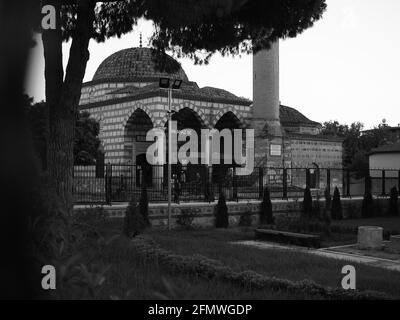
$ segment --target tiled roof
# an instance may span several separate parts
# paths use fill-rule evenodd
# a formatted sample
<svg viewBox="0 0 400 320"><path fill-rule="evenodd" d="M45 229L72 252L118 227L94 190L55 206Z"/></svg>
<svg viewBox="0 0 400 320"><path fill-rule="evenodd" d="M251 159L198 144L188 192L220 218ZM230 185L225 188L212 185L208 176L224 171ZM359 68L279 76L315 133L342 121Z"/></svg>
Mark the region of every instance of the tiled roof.
<svg viewBox="0 0 400 320"><path fill-rule="evenodd" d="M164 71L160 71L155 58L157 52L153 49L147 48L128 48L115 53L106 58L99 66L93 78L93 81L98 81L110 79L116 80L121 79L127 80L131 79L146 78L157 79L161 77L174 77L188 81L187 75L176 60L166 54L162 56L164 60ZM174 69L178 68L178 71L174 72L167 71Z"/></svg>
<svg viewBox="0 0 400 320"><path fill-rule="evenodd" d="M308 126L321 126L321 124L317 122L313 121L309 119L297 110L293 108L287 106L281 105L280 108L280 119L283 126L297 126L301 125Z"/></svg>
<svg viewBox="0 0 400 320"><path fill-rule="evenodd" d="M371 150L370 155L374 154L387 153L400 153L400 141L399 143L389 144Z"/></svg>
<svg viewBox="0 0 400 320"><path fill-rule="evenodd" d="M235 95L225 90L212 87L199 88L195 82L183 82L180 90L175 92L173 96L179 97L183 97L190 98L194 100L217 102L221 101L229 102L233 104L236 103L251 105L251 101L247 99L238 97ZM140 88L133 86L126 87L109 93L117 95L122 94L127 94L133 98L137 96L141 96L144 94L165 92L165 90L159 88L158 82L144 87Z"/></svg>

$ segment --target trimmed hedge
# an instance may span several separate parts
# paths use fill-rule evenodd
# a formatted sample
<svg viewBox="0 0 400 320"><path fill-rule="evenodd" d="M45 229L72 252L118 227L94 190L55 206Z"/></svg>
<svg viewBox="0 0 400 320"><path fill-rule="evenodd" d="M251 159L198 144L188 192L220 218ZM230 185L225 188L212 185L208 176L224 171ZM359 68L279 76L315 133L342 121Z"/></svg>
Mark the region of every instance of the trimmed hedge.
<svg viewBox="0 0 400 320"><path fill-rule="evenodd" d="M247 271L237 272L222 264L220 261L209 259L200 255L186 256L179 255L167 250L161 248L156 244L142 238L137 238L131 241L134 250L145 259L151 259L174 272L188 274L207 279L216 279L233 283L248 288L262 289L269 288L273 290L300 293L317 297L324 299L343 300L375 300L390 299L391 297L383 293L372 291L348 291L338 288L325 287L308 280L298 282L261 275L253 271Z"/></svg>

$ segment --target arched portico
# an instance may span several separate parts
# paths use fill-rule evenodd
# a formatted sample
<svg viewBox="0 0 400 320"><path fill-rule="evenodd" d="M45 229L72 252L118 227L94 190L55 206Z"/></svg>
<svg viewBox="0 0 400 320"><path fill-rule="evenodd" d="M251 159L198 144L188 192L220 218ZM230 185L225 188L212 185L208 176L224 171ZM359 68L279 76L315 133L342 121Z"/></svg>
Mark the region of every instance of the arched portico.
<svg viewBox="0 0 400 320"><path fill-rule="evenodd" d="M231 142L225 141L225 138L221 138L220 145L220 164L213 164L213 175L214 181L218 181L222 178L230 175L232 173L230 172L236 165L234 159L234 130L243 128L243 125L238 118L233 112L229 111L227 113L223 114L215 124L215 129L221 132L226 129L231 130ZM225 147L226 143L231 143L231 154L226 154Z"/></svg>

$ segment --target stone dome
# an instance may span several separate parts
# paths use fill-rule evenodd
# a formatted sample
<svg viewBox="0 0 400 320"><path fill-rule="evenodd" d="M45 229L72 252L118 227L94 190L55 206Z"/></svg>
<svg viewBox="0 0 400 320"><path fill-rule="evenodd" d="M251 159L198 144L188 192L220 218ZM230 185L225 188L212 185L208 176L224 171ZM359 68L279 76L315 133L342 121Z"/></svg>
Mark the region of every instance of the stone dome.
<svg viewBox="0 0 400 320"><path fill-rule="evenodd" d="M178 78L188 82L188 77L177 61L165 53L162 57L161 57L164 63L162 68L158 67L156 58L156 50L149 48L128 48L115 53L106 58L99 66L93 78L93 81L99 80L118 81L151 81L157 80L161 77L167 77ZM179 71L169 72L170 69Z"/></svg>

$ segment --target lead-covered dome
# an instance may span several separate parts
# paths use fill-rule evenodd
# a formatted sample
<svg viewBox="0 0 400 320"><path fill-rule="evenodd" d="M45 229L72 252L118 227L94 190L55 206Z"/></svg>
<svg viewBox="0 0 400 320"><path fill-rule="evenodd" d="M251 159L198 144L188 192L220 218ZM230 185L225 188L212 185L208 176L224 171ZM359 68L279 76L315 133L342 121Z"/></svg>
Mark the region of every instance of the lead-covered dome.
<svg viewBox="0 0 400 320"><path fill-rule="evenodd" d="M188 82L188 77L177 61L165 53L160 58L156 59L157 51L150 48L129 48L117 52L111 55L102 62L98 68L93 78L93 81L99 80L128 81L139 81L142 79L146 81L151 80L157 80L161 77L169 77L178 78ZM163 61L162 66L160 68L161 63L156 61ZM178 70L173 72L168 70Z"/></svg>

